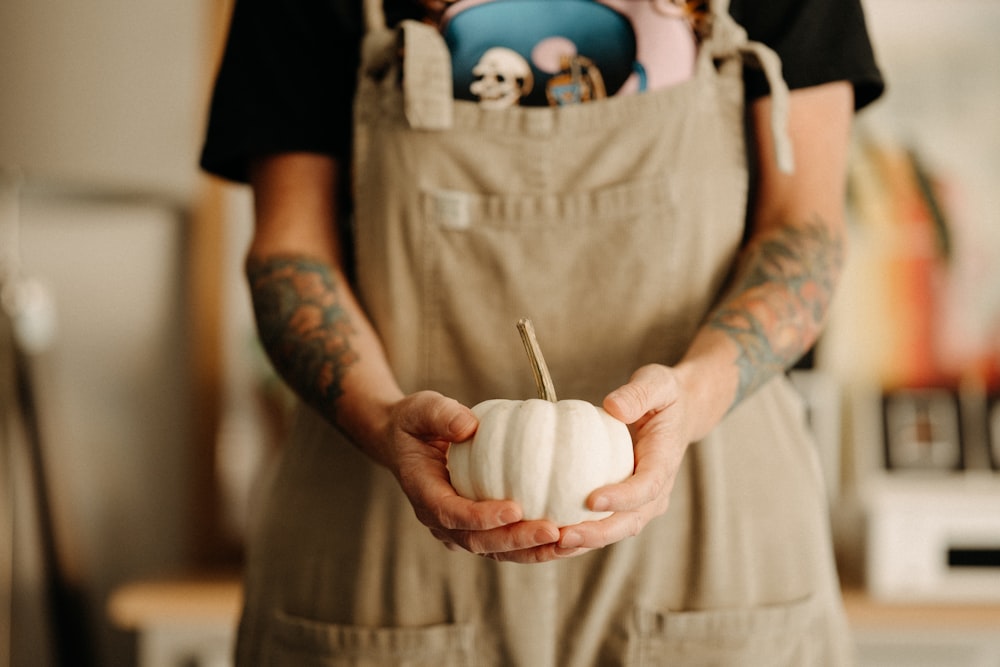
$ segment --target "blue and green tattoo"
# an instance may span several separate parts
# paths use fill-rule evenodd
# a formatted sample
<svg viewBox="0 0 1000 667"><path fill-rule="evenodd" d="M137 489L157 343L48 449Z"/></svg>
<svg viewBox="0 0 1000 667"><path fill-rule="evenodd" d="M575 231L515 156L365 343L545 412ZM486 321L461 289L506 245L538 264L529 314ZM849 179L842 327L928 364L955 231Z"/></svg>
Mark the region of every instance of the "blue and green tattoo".
<svg viewBox="0 0 1000 667"><path fill-rule="evenodd" d="M818 338L844 259L843 239L836 235L828 224L817 218L804 225L783 227L770 236L752 242L735 274L728 296L710 317L707 325L728 335L738 346L739 383L733 407L775 375L792 366Z"/></svg>
<svg viewBox="0 0 1000 667"><path fill-rule="evenodd" d="M342 395L344 378L350 367L359 360L350 339L355 330L343 305L336 279L328 263L313 258L291 255L248 260L246 268L260 340L277 371L305 401L325 414L331 414L337 399Z"/></svg>
<svg viewBox="0 0 1000 667"><path fill-rule="evenodd" d="M726 297L708 319L708 326L726 334L737 344L739 381L733 407L778 373L793 365L818 338L844 258L843 241L822 220L816 219L805 225L784 227L768 237L753 242L746 251ZM278 256L265 259L250 259L246 266L260 339L278 373L312 406L325 413L333 412L336 400L342 395L345 375L359 359L350 339L355 332L340 295L340 289L328 263L304 256Z"/></svg>

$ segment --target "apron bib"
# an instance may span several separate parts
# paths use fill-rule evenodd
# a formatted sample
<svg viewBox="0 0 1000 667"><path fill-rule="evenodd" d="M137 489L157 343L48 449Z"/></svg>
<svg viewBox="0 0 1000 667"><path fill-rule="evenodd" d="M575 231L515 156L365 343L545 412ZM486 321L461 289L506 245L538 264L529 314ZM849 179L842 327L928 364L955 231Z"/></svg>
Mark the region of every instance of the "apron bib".
<svg viewBox="0 0 1000 667"><path fill-rule="evenodd" d="M643 363L677 361L720 292L744 233L747 181L741 60L754 57L771 77L778 126L787 107L775 55L752 43L716 1L713 33L701 46L694 78L670 88L561 108L517 107L497 111L453 99L449 51L435 28L411 21L388 30L378 0L365 1L367 26L356 106L354 181L357 289L404 390L434 389L470 405L488 398L529 398L535 386L514 326L520 316L533 319L560 397L598 402ZM313 413L302 410L289 447L265 484L267 500L248 546L247 603L240 634L241 665L467 665L540 667L606 665L834 666L848 663L847 637L837 598L822 480L801 404L781 378L764 387L730 415L709 438L690 447L667 511L637 537L578 558L540 565L505 564L444 549L418 521L390 473L374 465ZM777 152L786 163L790 154L782 127Z"/></svg>

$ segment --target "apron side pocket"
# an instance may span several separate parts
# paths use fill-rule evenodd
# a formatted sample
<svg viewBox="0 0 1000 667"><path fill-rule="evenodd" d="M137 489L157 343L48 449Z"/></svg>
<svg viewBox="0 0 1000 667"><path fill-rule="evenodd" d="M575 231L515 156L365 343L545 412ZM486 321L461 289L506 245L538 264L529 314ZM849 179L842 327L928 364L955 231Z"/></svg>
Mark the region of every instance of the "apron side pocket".
<svg viewBox="0 0 1000 667"><path fill-rule="evenodd" d="M296 616L278 611L272 619L272 646L266 662L267 667L382 667L389 664L410 667L463 667L475 663L473 656L475 629L471 624L444 624L419 627L393 628L370 628L358 626L326 623Z"/></svg>
<svg viewBox="0 0 1000 667"><path fill-rule="evenodd" d="M690 667L820 667L819 627L821 618L817 597L811 596L789 603L752 608L682 612L663 612L642 608L636 608L629 634L628 663L629 667L649 667L661 665L684 665Z"/></svg>

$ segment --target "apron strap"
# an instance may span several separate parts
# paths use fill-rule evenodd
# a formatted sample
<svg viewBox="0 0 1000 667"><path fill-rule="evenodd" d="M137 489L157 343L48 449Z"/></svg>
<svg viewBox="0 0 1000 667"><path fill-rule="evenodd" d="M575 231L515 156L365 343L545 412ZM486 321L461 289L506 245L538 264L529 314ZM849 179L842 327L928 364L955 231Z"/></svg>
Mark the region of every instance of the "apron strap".
<svg viewBox="0 0 1000 667"><path fill-rule="evenodd" d="M777 165L781 172L788 174L794 172L794 152L788 128L790 93L781 73L781 61L775 52L762 43L749 41L742 52L744 56L755 60L757 65L762 69L769 84L771 92L771 116L770 120Z"/></svg>
<svg viewBox="0 0 1000 667"><path fill-rule="evenodd" d="M748 40L746 30L735 21L728 12L728 0L715 0L713 7L711 37L703 47L713 60L728 60L733 59L760 68L763 72L770 87L771 107L771 127L777 166L781 172L790 173L794 171L793 149L787 126L789 110L789 90L782 76L780 59L776 53L763 43Z"/></svg>
<svg viewBox="0 0 1000 667"><path fill-rule="evenodd" d="M366 33L362 45L362 71L365 76L386 80L394 79L387 74L398 65L400 47L406 51L406 57L402 59L402 87L404 98L404 113L411 127L420 129L441 130L451 127L453 115L453 93L451 53L436 27L413 20L402 20L398 31L387 28L382 0L364 0L364 17Z"/></svg>
<svg viewBox="0 0 1000 667"><path fill-rule="evenodd" d="M383 4L383 0L364 0L363 7L363 13L365 32L370 33L378 31L386 28L386 21Z"/></svg>
<svg viewBox="0 0 1000 667"><path fill-rule="evenodd" d="M712 12L716 15L729 15L729 10L730 0L712 0L710 4Z"/></svg>
<svg viewBox="0 0 1000 667"><path fill-rule="evenodd" d="M405 115L411 127L430 130L442 130L452 127L454 97L451 53L436 27L421 22L406 20L401 23L403 46L406 56L403 60L403 75L402 84L405 103Z"/></svg>

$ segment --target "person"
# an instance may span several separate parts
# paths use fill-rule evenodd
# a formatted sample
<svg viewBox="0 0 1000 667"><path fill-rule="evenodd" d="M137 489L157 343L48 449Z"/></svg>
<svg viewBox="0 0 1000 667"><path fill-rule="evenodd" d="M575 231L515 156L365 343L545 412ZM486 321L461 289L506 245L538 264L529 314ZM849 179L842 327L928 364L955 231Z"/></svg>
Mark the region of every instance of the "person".
<svg viewBox="0 0 1000 667"><path fill-rule="evenodd" d="M782 373L816 342L843 263L845 244L844 184L852 115L884 90L858 0L713 0L692 77L676 85L564 107L483 108L472 100L454 100L449 47L414 0L237 0L213 99L201 165L214 174L252 184L257 220L245 267L262 346L302 403L287 444L262 479L247 548L245 606L236 650L239 665L697 665L851 665L851 645L839 597L823 483L802 405ZM471 438L478 424L469 406L488 398L529 398L534 387L513 324L522 315L532 318L561 398L588 399L630 426L636 455L634 475L589 496L590 509L612 511L607 519L567 526L523 518L518 504L504 499L473 501L456 495L445 468L449 443Z"/></svg>

